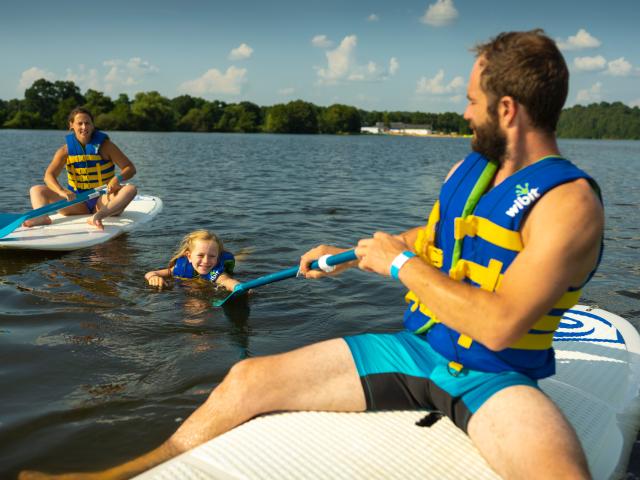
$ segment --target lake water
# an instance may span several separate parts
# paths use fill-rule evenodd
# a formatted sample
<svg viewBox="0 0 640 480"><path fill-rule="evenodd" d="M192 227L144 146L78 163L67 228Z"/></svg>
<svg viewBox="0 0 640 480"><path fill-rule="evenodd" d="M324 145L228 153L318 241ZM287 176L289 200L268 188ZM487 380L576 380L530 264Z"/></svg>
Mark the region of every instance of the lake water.
<svg viewBox="0 0 640 480"><path fill-rule="evenodd" d="M134 181L141 192L162 197L165 210L149 225L101 246L64 254L0 252L0 478L13 478L22 467L59 471L102 468L130 458L161 444L204 399L232 364L243 357L275 353L319 340L366 331L399 329L404 305L400 283L354 270L337 278L318 281L288 280L258 288L246 308L212 308L209 302L226 294L210 286L178 286L160 293L145 285L144 272L165 266L181 237L193 229L207 228L221 235L228 250L247 254L237 265L236 276L241 282L296 265L300 255L319 242L348 246L378 230L397 232L423 223L449 167L468 153L469 139L362 136L313 136L112 132L111 137L139 169ZM640 162L640 141L561 141L562 153L600 180L607 209L606 248L602 266L585 291L581 302L615 312L640 327L640 190L637 185ZM21 212L29 210L28 187L39 182L65 132L0 130L0 211Z"/></svg>

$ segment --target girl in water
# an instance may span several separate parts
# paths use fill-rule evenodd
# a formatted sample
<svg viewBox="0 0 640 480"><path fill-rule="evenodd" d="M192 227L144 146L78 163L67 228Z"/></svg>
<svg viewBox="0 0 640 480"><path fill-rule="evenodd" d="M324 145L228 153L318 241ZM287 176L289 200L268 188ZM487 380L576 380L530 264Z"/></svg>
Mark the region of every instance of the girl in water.
<svg viewBox="0 0 640 480"><path fill-rule="evenodd" d="M224 250L222 241L214 234L206 230L198 230L185 235L178 249L170 260L168 268L151 271L145 274L145 278L150 285L160 288L166 287L169 279L173 277L187 279L200 278L222 286L231 292L239 282L231 277L235 266L235 257L231 253Z"/></svg>

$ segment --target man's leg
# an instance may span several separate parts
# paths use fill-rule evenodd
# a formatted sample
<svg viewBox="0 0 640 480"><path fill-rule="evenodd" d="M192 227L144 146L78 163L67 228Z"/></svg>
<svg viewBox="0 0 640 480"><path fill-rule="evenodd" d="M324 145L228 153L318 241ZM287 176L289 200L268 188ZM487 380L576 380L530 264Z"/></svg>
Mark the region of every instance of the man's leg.
<svg viewBox="0 0 640 480"><path fill-rule="evenodd" d="M491 466L504 478L564 478L577 479L590 478L586 459L575 431L552 401L540 391L532 387L524 386L514 386L501 390L486 401L471 418L468 427L469 436Z"/></svg>
<svg viewBox="0 0 640 480"><path fill-rule="evenodd" d="M88 223L102 229L104 228L102 222L103 219L109 216L115 215L119 215L133 199L138 191L135 186L131 184L126 184L116 194L112 195L110 194L101 196L97 204L97 211L91 218L87 220Z"/></svg>
<svg viewBox="0 0 640 480"><path fill-rule="evenodd" d="M128 478L201 444L243 423L260 414L274 411L289 410L362 411L367 407L358 374L348 346L343 339L334 339L305 347L286 353L272 356L253 358L241 361L233 367L220 385L214 389L208 398L178 429L169 439L156 449L124 464L102 472L87 474L85 478ZM22 472L20 479L37 478L47 478L36 472ZM80 478L85 476L80 474L64 478Z"/></svg>

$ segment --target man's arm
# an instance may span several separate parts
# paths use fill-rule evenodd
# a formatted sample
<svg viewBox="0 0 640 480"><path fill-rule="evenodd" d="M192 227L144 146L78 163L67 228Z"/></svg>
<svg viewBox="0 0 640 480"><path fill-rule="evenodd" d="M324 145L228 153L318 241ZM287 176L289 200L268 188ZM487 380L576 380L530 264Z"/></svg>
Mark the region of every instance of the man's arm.
<svg viewBox="0 0 640 480"><path fill-rule="evenodd" d="M523 228L523 249L505 273L499 289L495 292L488 292L454 280L417 257L410 259L400 271L399 279L427 304L441 322L494 350L504 349L527 332L533 323L547 312L570 286L580 286L597 262L604 223L603 208L586 180L578 180L557 187L540 199L530 213ZM388 234L378 233L371 239L361 240L356 250L362 268L388 276L391 263L397 254L406 249L406 244Z"/></svg>

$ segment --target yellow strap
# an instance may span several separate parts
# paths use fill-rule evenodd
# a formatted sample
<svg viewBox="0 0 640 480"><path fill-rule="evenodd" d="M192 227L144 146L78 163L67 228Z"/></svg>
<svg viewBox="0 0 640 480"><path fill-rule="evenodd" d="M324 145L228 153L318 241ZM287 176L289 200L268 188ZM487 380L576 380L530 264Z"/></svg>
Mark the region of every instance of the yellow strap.
<svg viewBox="0 0 640 480"><path fill-rule="evenodd" d="M556 330L561 320L562 316L557 316L545 315L538 320L531 328L533 330L552 331Z"/></svg>
<svg viewBox="0 0 640 480"><path fill-rule="evenodd" d="M455 280L462 281L465 277L480 285L483 290L490 291L494 291L498 286L504 276L500 273L502 268L503 263L495 259L491 259L487 267L461 258L457 263L449 272L449 277Z"/></svg>
<svg viewBox="0 0 640 480"><path fill-rule="evenodd" d="M514 251L521 251L523 248L522 239L520 233L503 227L485 218L471 215L464 218L460 217L454 219L454 238L458 240L462 239L466 236L474 237L476 235L485 240L502 248Z"/></svg>
<svg viewBox="0 0 640 480"><path fill-rule="evenodd" d="M549 333L541 334L535 334L527 333L517 341L508 348L528 350L545 350L551 347L553 339L554 331Z"/></svg>
<svg viewBox="0 0 640 480"><path fill-rule="evenodd" d="M452 370L458 374L461 372L464 367L463 365L459 363L454 361L450 361L448 364L450 371Z"/></svg>
<svg viewBox="0 0 640 480"><path fill-rule="evenodd" d="M69 155L67 160L67 164L71 164L80 162L91 161L96 160L94 161L104 160L102 159L104 158L99 155Z"/></svg>
<svg viewBox="0 0 640 480"><path fill-rule="evenodd" d="M554 306L555 309L568 309L572 307L577 304L581 295L582 291L581 289L576 291L568 291L564 294Z"/></svg>
<svg viewBox="0 0 640 480"><path fill-rule="evenodd" d="M433 206L428 219L427 226L427 234L428 232L427 241L431 244L433 244L435 240L435 230L436 226L440 219L440 207L439 200L436 200Z"/></svg>
<svg viewBox="0 0 640 480"><path fill-rule="evenodd" d="M457 343L464 348L469 349L473 341L472 338L466 335L462 334L460 334L459 338Z"/></svg>

